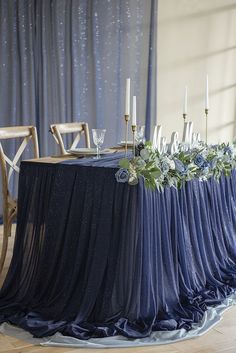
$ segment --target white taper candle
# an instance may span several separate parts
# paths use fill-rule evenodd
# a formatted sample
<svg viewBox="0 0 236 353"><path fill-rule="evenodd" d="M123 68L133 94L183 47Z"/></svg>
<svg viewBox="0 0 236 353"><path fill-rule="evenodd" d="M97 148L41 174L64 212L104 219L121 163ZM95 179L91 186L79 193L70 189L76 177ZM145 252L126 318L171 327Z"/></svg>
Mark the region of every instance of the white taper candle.
<svg viewBox="0 0 236 353"><path fill-rule="evenodd" d="M188 93L187 86L185 86L185 92L184 99L183 110L183 114L187 114L187 107Z"/></svg>
<svg viewBox="0 0 236 353"><path fill-rule="evenodd" d="M132 118L132 125L136 125L136 96L133 96L133 103Z"/></svg>
<svg viewBox="0 0 236 353"><path fill-rule="evenodd" d="M125 115L130 115L130 78L127 78L126 81L126 87L125 102Z"/></svg>
<svg viewBox="0 0 236 353"><path fill-rule="evenodd" d="M209 109L209 86L208 79L208 75L206 75L206 79L205 94L205 109Z"/></svg>

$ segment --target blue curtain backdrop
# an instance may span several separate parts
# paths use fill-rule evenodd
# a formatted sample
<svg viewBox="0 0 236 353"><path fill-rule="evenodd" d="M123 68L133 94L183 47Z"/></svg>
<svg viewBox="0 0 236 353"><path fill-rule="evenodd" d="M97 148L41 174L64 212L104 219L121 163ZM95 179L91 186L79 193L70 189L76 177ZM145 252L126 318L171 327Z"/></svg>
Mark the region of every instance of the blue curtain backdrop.
<svg viewBox="0 0 236 353"><path fill-rule="evenodd" d="M87 121L90 128L107 128L105 143L109 147L124 139L124 119L125 79L131 77L131 95L137 95L137 120L139 124L146 124L147 139L156 120L157 46L157 0L0 0L0 126L29 125L37 125L41 156L54 154L59 152L57 145L49 132L49 125L54 122ZM11 143L7 148L7 152L10 156L14 154L18 144ZM14 182L13 188L16 196L17 188Z"/></svg>
<svg viewBox="0 0 236 353"><path fill-rule="evenodd" d="M113 145L124 137L124 123L122 118L124 113L125 79L131 77L131 95L137 95L137 118L139 123L145 123L148 136L156 118L156 80L157 0L0 0L0 126L24 124L35 124L38 129L41 155L48 155L57 151L55 143L48 131L50 122L88 121L90 128L98 127L107 129L106 144Z"/></svg>

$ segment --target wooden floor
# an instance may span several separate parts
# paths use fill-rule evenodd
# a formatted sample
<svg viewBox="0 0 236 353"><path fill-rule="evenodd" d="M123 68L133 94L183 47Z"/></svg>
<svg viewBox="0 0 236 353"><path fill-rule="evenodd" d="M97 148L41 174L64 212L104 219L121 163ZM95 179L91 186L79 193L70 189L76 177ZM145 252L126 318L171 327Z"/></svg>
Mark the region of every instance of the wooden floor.
<svg viewBox="0 0 236 353"><path fill-rule="evenodd" d="M236 305L225 313L221 322L217 326L201 337L173 344L158 346L131 348L107 349L95 349L57 348L34 346L33 345L15 338L0 334L0 352L4 353L73 353L77 352L84 353L90 353L94 352L103 353L115 353L119 352L126 353L199 353L236 353ZM0 285L2 284L8 268L12 252L14 237L10 238L10 245L6 265L4 269L4 272L0 278ZM2 231L2 226L0 226L0 236Z"/></svg>

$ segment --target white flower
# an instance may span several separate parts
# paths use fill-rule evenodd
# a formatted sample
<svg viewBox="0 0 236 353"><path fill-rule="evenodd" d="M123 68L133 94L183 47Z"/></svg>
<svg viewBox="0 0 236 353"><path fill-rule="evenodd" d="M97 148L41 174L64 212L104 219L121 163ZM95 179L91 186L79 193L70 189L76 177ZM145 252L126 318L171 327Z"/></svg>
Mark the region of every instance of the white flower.
<svg viewBox="0 0 236 353"><path fill-rule="evenodd" d="M224 151L223 150L219 150L218 152L217 150L217 157L219 158L223 158L224 154Z"/></svg>
<svg viewBox="0 0 236 353"><path fill-rule="evenodd" d="M206 159L209 152L210 151L206 149L202 151L201 154L204 159Z"/></svg>
<svg viewBox="0 0 236 353"><path fill-rule="evenodd" d="M144 150L143 148L140 152L140 155L143 159L145 161L149 159L150 154L148 150L144 148Z"/></svg>
<svg viewBox="0 0 236 353"><path fill-rule="evenodd" d="M175 168L175 164L173 160L167 157L166 156L166 161L168 164L170 169L174 170Z"/></svg>

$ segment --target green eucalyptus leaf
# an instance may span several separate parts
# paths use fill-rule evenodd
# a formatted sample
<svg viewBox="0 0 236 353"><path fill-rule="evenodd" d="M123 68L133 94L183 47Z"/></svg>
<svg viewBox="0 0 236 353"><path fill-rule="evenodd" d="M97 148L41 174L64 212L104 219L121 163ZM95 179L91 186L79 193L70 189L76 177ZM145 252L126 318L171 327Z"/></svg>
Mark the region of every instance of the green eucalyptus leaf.
<svg viewBox="0 0 236 353"><path fill-rule="evenodd" d="M151 171L150 170L150 174L152 178L156 179L160 177L161 173L162 172L158 169L156 169Z"/></svg>
<svg viewBox="0 0 236 353"><path fill-rule="evenodd" d="M125 169L129 169L130 165L130 161L126 158L124 158L119 161L119 165L120 167Z"/></svg>

